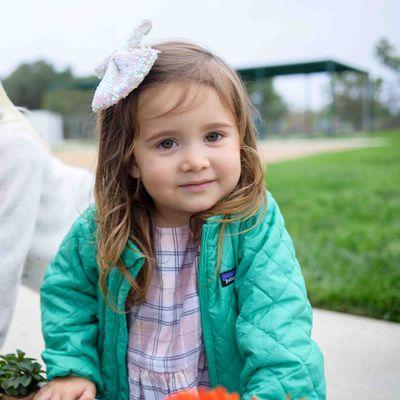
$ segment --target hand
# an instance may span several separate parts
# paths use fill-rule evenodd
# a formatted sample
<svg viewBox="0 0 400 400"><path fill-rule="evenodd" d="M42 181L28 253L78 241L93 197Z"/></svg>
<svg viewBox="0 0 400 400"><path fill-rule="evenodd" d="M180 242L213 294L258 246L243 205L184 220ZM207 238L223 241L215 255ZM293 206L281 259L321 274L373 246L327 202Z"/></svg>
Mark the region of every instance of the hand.
<svg viewBox="0 0 400 400"><path fill-rule="evenodd" d="M66 377L60 377L53 380L40 389L38 393L34 396L33 400L95 400L96 388L94 383L87 379L74 376L68 376Z"/></svg>

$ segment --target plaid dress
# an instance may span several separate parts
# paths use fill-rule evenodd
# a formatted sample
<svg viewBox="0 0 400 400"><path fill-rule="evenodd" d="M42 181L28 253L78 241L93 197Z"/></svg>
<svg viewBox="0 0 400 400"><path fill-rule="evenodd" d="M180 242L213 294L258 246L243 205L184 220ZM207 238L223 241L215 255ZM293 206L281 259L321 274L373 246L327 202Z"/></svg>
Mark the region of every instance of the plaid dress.
<svg viewBox="0 0 400 400"><path fill-rule="evenodd" d="M209 380L202 334L197 287L197 271L199 247L193 244L190 238L189 225L178 227L158 227L154 225L155 256L157 261L153 269L146 302L132 307L129 314L129 341L127 357L129 380L130 400L163 400L167 395L184 390L196 389L200 387L209 388Z"/></svg>

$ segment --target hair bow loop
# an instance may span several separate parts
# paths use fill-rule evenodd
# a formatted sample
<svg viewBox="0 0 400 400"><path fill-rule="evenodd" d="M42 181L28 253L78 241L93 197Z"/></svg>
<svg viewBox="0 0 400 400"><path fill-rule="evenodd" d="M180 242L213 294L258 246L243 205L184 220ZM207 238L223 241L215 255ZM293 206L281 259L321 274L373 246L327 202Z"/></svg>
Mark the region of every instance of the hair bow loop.
<svg viewBox="0 0 400 400"><path fill-rule="evenodd" d="M117 103L120 99L124 98L141 83L150 70L157 58L160 51L142 45L143 38L150 32L152 25L150 20L144 20L139 25L128 40L125 49L117 50L97 65L95 71L101 81L96 89L92 103L92 108L94 112L107 108Z"/></svg>
<svg viewBox="0 0 400 400"><path fill-rule="evenodd" d="M133 49L136 47L140 46L143 39L151 30L152 28L152 24L150 20L143 20L135 29L133 33L129 39L128 40L128 49Z"/></svg>

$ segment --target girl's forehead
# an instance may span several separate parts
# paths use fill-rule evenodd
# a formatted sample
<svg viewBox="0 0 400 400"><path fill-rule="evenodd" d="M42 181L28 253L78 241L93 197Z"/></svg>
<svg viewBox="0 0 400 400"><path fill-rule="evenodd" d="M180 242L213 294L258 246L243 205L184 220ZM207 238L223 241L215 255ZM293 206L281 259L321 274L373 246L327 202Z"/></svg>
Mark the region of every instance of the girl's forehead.
<svg viewBox="0 0 400 400"><path fill-rule="evenodd" d="M196 83L187 83L183 84L178 82L173 82L166 84L162 84L146 89L140 94L138 102L138 115L139 121L150 121L157 118L166 117L183 113L197 107L206 101L211 99L214 104L216 103L224 108L215 89L214 88Z"/></svg>

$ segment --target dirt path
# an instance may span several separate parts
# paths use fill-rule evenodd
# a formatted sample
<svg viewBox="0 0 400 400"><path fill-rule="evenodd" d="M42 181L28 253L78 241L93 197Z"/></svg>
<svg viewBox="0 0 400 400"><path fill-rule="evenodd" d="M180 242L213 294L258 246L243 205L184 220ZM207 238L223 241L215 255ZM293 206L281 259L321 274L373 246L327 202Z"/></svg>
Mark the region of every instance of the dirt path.
<svg viewBox="0 0 400 400"><path fill-rule="evenodd" d="M346 151L364 147L372 147L385 145L386 141L382 138L339 138L337 139L288 139L284 140L278 139L259 143L259 150L262 157L266 162L271 163L294 159L322 153Z"/></svg>
<svg viewBox="0 0 400 400"><path fill-rule="evenodd" d="M370 138L342 138L338 139L274 139L263 142L259 142L259 151L262 159L269 163L271 163L303 157L315 154L351 150L357 148L379 146L384 144L383 140L378 138L374 139ZM53 154L58 158L64 162L71 165L85 167L93 171L96 169L96 147L80 148L72 150L54 151Z"/></svg>

